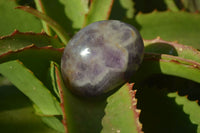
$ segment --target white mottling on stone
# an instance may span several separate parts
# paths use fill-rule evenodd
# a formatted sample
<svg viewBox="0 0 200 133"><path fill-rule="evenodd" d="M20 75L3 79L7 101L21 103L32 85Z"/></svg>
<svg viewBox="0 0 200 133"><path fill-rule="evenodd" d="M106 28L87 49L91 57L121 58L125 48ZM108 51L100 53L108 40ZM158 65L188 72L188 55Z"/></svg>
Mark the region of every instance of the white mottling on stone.
<svg viewBox="0 0 200 133"><path fill-rule="evenodd" d="M82 88L86 90L88 88L83 88L90 86L99 87L100 83L107 87L97 93L105 92L111 88L109 84L113 84L115 87L115 83L124 81L123 76L124 72L129 71L128 67L131 67L131 70L135 67L134 71L138 67L137 64L134 64L131 62L136 58L141 59L143 58L138 58L137 54L144 54L138 51L138 47L144 47L140 36L138 31L133 27L129 25L119 21L113 20L103 21L93 23L79 31L69 42L64 51L65 58L62 58L61 65L62 73L69 80L69 84L73 84L78 89ZM98 88L89 88L95 90ZM96 95L95 93L90 95ZM115 78L116 81L112 80ZM117 76L116 79L114 76ZM63 61L66 63L62 63ZM130 66L133 64L134 66ZM120 130L117 131L120 132Z"/></svg>

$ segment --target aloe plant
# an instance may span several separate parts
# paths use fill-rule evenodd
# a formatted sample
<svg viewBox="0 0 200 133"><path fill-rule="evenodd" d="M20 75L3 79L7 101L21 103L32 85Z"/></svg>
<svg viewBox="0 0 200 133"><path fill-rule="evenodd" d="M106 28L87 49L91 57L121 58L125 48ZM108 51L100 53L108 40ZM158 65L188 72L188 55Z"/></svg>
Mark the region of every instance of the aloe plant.
<svg viewBox="0 0 200 133"><path fill-rule="evenodd" d="M138 133L142 132L149 133L171 132L169 133L181 132L200 133L200 50L200 29L199 0L194 0L174 1L170 0L160 1L146 5L144 0L140 1L134 0L63 0L54 1L42 0L35 0L28 3L24 0L14 1L1 0L0 5L0 95L0 131L6 133L16 132L59 133L113 133ZM60 63L64 48L72 37L80 30L93 22L111 19L119 20L129 24L137 28L142 36L145 48L145 52L143 61L141 65L130 81L119 87L113 92L99 99L93 99L74 95L64 83L61 73Z"/></svg>

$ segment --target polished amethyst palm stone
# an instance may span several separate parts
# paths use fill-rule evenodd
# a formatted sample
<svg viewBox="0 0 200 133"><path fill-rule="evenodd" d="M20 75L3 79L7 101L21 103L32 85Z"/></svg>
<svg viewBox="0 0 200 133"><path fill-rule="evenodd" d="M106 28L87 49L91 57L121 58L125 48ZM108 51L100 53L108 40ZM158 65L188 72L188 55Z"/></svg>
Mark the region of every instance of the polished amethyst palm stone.
<svg viewBox="0 0 200 133"><path fill-rule="evenodd" d="M64 51L61 62L61 69L63 78L65 83L71 90L77 94L85 96L95 96L103 94L109 91L114 89L123 83L129 80L134 73L139 67L143 59L144 47L143 41L138 31L132 26L128 24L115 20L107 20L93 23L84 28L77 33L69 42Z"/></svg>

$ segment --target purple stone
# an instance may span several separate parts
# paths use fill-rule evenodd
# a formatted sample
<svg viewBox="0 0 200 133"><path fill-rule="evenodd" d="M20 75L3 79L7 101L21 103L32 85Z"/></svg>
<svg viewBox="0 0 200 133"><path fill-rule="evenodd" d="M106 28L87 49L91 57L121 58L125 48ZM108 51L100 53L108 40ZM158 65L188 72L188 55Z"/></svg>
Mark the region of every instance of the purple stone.
<svg viewBox="0 0 200 133"><path fill-rule="evenodd" d="M79 95L88 97L92 97L104 94L116 88L122 84L130 79L138 68L142 61L144 52L144 46L143 41L138 31L132 26L128 24L115 20L107 20L93 23L89 25L81 30L70 40L65 49L61 61L61 69L64 81L67 87L73 92Z"/></svg>

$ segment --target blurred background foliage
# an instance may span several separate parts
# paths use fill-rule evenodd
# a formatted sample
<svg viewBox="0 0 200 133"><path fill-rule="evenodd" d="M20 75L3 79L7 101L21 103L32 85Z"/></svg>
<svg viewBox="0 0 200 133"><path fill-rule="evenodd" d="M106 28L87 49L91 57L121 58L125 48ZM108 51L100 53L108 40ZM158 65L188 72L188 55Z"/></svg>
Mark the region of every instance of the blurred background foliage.
<svg viewBox="0 0 200 133"><path fill-rule="evenodd" d="M112 9L110 16L110 19L115 19L124 21L133 25L140 31L144 39L154 39L158 36L167 41L176 41L183 44L192 46L197 49L200 49L200 0L115 0ZM199 125L193 124L188 114L186 114L183 110L184 105L177 104L175 98L169 98L168 94L176 92L181 96L187 96L188 102L197 100L200 105L200 84L192 81L177 77L158 74L148 78L134 86L134 89L143 88L138 91L136 96L138 100L138 108L142 110L140 120L143 125L143 130L147 133L172 133L179 132L200 133L200 129ZM46 132L51 133L57 132L46 126L42 121L39 116L34 115L34 110L31 103L28 98L24 95L6 79L0 76L0 130L6 133L21 132L33 132L42 133ZM39 19L34 17L33 16L22 11L16 10L14 8L20 5L27 5L36 8L34 0L0 0L0 36L10 35L16 28L22 32L31 31L38 33L41 32L42 25ZM71 25L70 33L71 37L74 33ZM47 0L48 3L53 3L53 0Z"/></svg>

